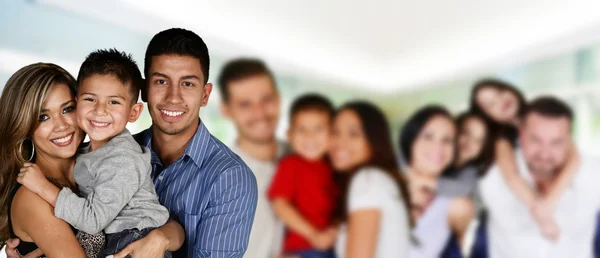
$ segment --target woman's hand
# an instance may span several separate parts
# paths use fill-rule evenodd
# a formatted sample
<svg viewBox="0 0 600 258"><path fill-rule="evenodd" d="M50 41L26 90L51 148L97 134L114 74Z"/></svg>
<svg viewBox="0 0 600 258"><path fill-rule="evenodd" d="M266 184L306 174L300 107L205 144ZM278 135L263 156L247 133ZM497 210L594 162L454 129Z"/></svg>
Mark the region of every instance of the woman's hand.
<svg viewBox="0 0 600 258"><path fill-rule="evenodd" d="M46 178L40 169L36 164L30 163L25 163L22 168L21 168L17 178L17 182L18 182L34 193L40 195L43 193L48 184L51 184Z"/></svg>

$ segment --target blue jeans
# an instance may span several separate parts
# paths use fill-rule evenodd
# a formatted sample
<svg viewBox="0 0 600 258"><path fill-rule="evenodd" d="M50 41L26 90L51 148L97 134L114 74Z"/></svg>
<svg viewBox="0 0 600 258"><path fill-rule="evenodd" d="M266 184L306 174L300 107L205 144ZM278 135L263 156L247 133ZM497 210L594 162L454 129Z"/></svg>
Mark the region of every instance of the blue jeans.
<svg viewBox="0 0 600 258"><path fill-rule="evenodd" d="M334 258L336 257L333 250L323 251L311 249L310 250L306 250L298 251L287 252L287 254L294 255L298 255L303 258Z"/></svg>
<svg viewBox="0 0 600 258"><path fill-rule="evenodd" d="M142 230L134 229L128 229L118 233L108 234L106 236L106 242L105 255L111 255L115 254L119 252L135 241L140 239L148 235L151 231L156 228L147 228ZM172 258L172 254L169 252L165 252L164 258ZM130 258L132 256L126 256Z"/></svg>

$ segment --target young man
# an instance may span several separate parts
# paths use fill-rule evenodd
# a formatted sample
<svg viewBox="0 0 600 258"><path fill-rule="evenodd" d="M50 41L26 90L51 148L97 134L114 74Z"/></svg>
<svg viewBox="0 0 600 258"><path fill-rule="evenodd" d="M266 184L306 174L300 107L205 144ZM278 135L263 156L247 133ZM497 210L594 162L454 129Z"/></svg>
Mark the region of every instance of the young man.
<svg viewBox="0 0 600 258"><path fill-rule="evenodd" d="M207 82L209 73L209 59L208 50L203 40L193 32L182 29L168 29L155 35L150 42L146 51L144 71L148 85L142 93L143 98L148 104L148 108L153 122L151 127L136 136L139 143L151 150L152 176L160 202L169 210L172 220L163 226L149 233L147 237L133 243L113 257L121 258L129 254L134 258L143 257L162 257L165 251L175 251L172 242L185 230L185 241L181 249L173 253L173 257L242 257L246 250L257 201L257 191L256 180L252 172L237 155L211 135L199 118L199 109L207 104L213 85ZM14 253L14 242L11 242L7 253L11 258Z"/></svg>
<svg viewBox="0 0 600 258"><path fill-rule="evenodd" d="M256 177L258 185L258 203L254 222L247 251L244 257L249 258L267 258L276 257L279 253L283 231L282 225L278 222L267 198L267 191L275 172L278 160L286 153L286 146L282 143L277 141L275 134L279 116L280 106L280 99L272 74L262 61L255 59L235 59L226 64L221 73L218 82L222 98L221 109L224 116L232 120L237 130L237 138L231 149L238 154L251 169Z"/></svg>
<svg viewBox="0 0 600 258"><path fill-rule="evenodd" d="M553 242L543 237L539 232L528 208L517 199L501 177L497 167L493 167L480 182L481 196L484 204L488 209L487 227L489 232L489 253L491 258L508 257L538 257L542 258L563 257L584 258L593 257L593 244L597 211L600 207L600 189L597 185L600 180L600 175L597 171L600 161L587 157L580 157L580 166L572 183L562 195L556 209L552 215L556 220L560 231L559 238ZM557 173L566 164L571 148L575 148L571 136L572 112L567 105L552 97L543 97L530 102L520 129L520 140L521 150L516 153L517 164L521 175L526 181L537 189L540 195L547 195L550 187L556 183Z"/></svg>

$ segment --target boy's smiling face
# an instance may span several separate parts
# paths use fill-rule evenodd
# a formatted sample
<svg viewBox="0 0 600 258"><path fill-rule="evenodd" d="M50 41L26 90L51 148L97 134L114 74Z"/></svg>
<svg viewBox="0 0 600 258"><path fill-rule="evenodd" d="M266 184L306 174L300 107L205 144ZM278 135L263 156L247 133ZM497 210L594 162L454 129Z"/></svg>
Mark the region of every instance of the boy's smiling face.
<svg viewBox="0 0 600 258"><path fill-rule="evenodd" d="M97 74L84 79L80 84L77 97L77 118L78 124L82 130L86 132L90 137L92 150L99 148L126 128L127 122L135 122L141 113L143 105L134 100L129 92L130 82L124 84L115 76L110 74L106 75L101 75Z"/></svg>
<svg viewBox="0 0 600 258"><path fill-rule="evenodd" d="M327 112L316 110L305 110L295 114L292 120L292 124L288 134L290 144L295 152L306 159L311 160L319 160L326 154L329 142L330 126L331 117Z"/></svg>

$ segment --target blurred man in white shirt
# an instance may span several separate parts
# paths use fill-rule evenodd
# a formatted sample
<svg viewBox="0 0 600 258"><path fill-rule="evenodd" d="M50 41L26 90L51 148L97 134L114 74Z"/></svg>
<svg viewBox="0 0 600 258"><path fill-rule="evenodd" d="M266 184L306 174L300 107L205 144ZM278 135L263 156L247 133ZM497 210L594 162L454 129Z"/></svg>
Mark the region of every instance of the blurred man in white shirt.
<svg viewBox="0 0 600 258"><path fill-rule="evenodd" d="M270 258L277 257L282 246L283 226L277 219L266 195L276 170L278 161L286 152L286 145L276 139L276 130L279 118L280 106L280 97L272 73L261 60L242 58L229 61L222 69L218 81L222 101L221 108L222 114L234 123L237 133L237 139L230 147L247 165L253 172L257 180L258 190L258 201L253 225L247 250L243 258Z"/></svg>
<svg viewBox="0 0 600 258"><path fill-rule="evenodd" d="M587 157L579 157L579 168L567 189L562 192L552 216L556 219L560 231L558 239L554 242L542 236L527 207L514 195L504 181L498 168L494 166L480 181L479 187L484 205L487 207L489 216L487 221L489 254L491 258L560 258L566 257L575 258L592 258L597 215L600 205L600 161ZM543 196L548 194L548 189L556 183L557 174L565 164L575 147L571 136L572 112L566 104L552 97L544 97L533 100L524 115L520 130L519 142L521 149L516 152L516 164L520 175Z"/></svg>

